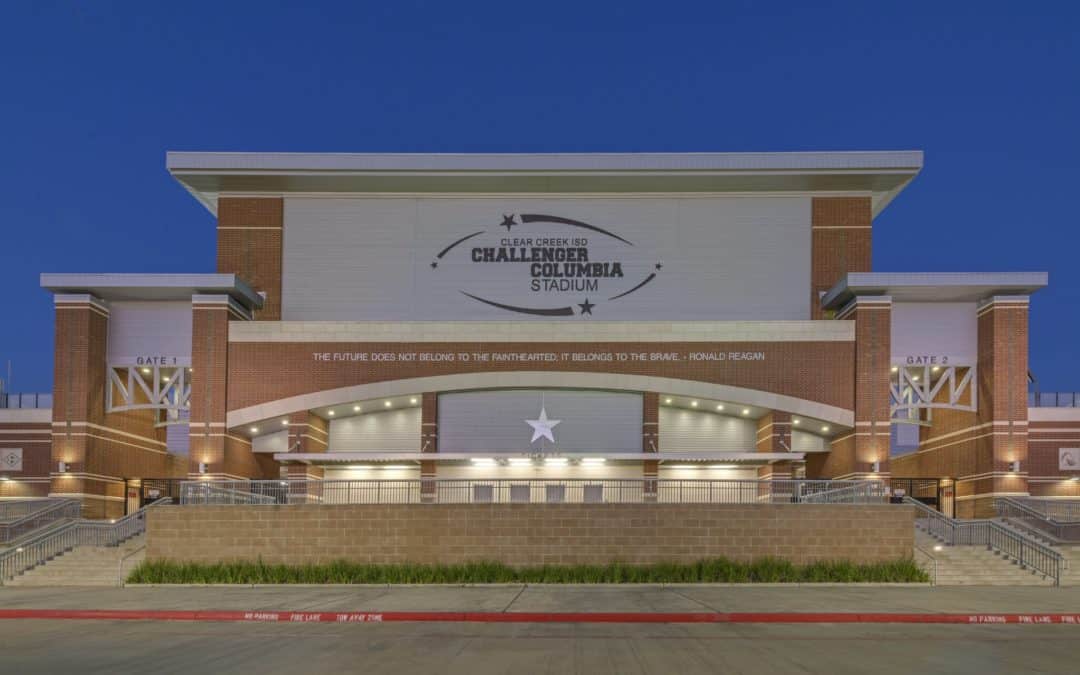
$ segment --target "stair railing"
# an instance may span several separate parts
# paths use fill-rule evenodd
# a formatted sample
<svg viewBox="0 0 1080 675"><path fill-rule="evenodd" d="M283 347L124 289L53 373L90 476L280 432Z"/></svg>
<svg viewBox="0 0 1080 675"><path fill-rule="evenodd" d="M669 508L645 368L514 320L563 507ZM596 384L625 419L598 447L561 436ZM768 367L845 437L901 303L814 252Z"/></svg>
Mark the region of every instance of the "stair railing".
<svg viewBox="0 0 1080 675"><path fill-rule="evenodd" d="M172 502L171 498L166 497L149 504L122 518L109 522L80 519L31 539L12 549L0 554L0 585L20 574L78 546L115 546L145 531L147 513L149 509Z"/></svg>
<svg viewBox="0 0 1080 675"><path fill-rule="evenodd" d="M1022 499L1007 497L995 498L995 510L998 517L1005 519L1016 525L1029 529L1036 535L1042 535L1063 542L1075 542L1080 541L1080 504L1072 502L1048 503L1048 500Z"/></svg>
<svg viewBox="0 0 1080 675"><path fill-rule="evenodd" d="M80 518L81 506L79 500L66 498L58 499L38 500L45 503L43 507L30 511L24 515L5 522L0 522L0 543L9 542L57 520Z"/></svg>
<svg viewBox="0 0 1080 675"><path fill-rule="evenodd" d="M1053 580L1055 587L1059 585L1064 562L1060 553L1028 536L989 520L958 520L950 518L930 507L910 497L905 497L903 502L913 505L916 510L916 524L949 546L967 545L971 546L980 545L1017 561L1022 569L1032 569Z"/></svg>

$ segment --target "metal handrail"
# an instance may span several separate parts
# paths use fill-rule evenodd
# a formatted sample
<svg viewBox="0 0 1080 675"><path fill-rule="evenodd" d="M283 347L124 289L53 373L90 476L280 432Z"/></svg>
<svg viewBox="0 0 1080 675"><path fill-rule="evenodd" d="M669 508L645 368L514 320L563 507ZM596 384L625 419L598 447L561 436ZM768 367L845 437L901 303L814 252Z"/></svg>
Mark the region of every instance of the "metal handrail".
<svg viewBox="0 0 1080 675"><path fill-rule="evenodd" d="M78 518L81 511L81 503L75 499L63 498L45 500L46 506L31 512L21 517L5 522L0 522L0 543L11 541L26 534L58 520L69 518Z"/></svg>
<svg viewBox="0 0 1080 675"><path fill-rule="evenodd" d="M10 500L0 501L0 521L8 521L23 517L35 512L49 507L57 502L59 498L38 498L36 499L30 499Z"/></svg>
<svg viewBox="0 0 1080 675"><path fill-rule="evenodd" d="M1003 497L995 499L995 511L998 517L1017 525L1060 541L1080 541L1080 519L1059 519L1058 516L1073 517L1072 507L1078 504L1067 504L1065 508L1046 508L1053 506L1063 506L1059 504L1040 504L1046 500L1037 500Z"/></svg>
<svg viewBox="0 0 1080 675"><path fill-rule="evenodd" d="M80 519L25 542L15 548L0 554L0 584L61 554L78 546L115 546L145 531L146 523L146 512L150 509L166 503L171 503L171 498L163 498L141 508L137 511L117 520L108 522Z"/></svg>
<svg viewBox="0 0 1080 675"><path fill-rule="evenodd" d="M931 535L951 546L964 545L984 545L988 549L1012 558L1024 569L1033 569L1052 579L1055 586L1060 585L1063 557L1060 553L1028 536L989 520L955 520L910 497L904 497L903 502L916 507L916 520L925 520L924 529Z"/></svg>
<svg viewBox="0 0 1080 675"><path fill-rule="evenodd" d="M1045 517L1059 523L1080 523L1080 500L1074 499L1044 499L1028 497L1009 497L1004 499L1021 504L1028 508L1038 512Z"/></svg>
<svg viewBox="0 0 1080 675"><path fill-rule="evenodd" d="M887 503L888 490L881 481L781 480L679 480L649 478L635 479L511 479L444 479L422 478L395 480L310 480L306 479L223 481L185 481L181 486L181 504L288 504L307 503L340 504L438 503L447 504L488 503L730 503L747 504L770 503L819 503L860 504Z"/></svg>

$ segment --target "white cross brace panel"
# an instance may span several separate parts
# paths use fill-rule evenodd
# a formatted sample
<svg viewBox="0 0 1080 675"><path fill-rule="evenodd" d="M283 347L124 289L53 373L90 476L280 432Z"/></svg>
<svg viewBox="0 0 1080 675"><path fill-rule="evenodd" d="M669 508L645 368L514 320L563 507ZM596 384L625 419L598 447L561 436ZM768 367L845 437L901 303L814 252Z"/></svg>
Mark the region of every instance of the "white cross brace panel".
<svg viewBox="0 0 1080 675"><path fill-rule="evenodd" d="M897 372L893 373L890 380L890 410L893 421L898 422L918 421L918 410L945 409L974 412L977 404L976 396L977 388L973 385L976 369L972 366L899 366ZM942 396L943 390L948 396Z"/></svg>
<svg viewBox="0 0 1080 675"><path fill-rule="evenodd" d="M189 378L190 367L174 367L115 365L109 367L106 403L106 412L114 412L132 410L161 410L158 426L189 423L187 417L181 413L190 412L190 398L191 390Z"/></svg>

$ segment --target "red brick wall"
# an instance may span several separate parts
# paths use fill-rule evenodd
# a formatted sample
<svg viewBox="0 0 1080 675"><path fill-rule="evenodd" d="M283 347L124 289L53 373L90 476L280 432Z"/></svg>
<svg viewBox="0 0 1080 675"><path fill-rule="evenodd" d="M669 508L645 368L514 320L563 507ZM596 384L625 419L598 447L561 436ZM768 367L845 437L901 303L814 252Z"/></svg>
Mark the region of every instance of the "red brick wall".
<svg viewBox="0 0 1080 675"><path fill-rule="evenodd" d="M819 300L821 293L828 290L848 272L871 272L872 210L870 197L818 197L812 199L812 224L811 319L823 318Z"/></svg>
<svg viewBox="0 0 1080 675"><path fill-rule="evenodd" d="M255 320L280 320L281 316L283 223L283 198L226 198L218 199L218 238L217 269L218 273L235 273L252 285L255 290L265 292L266 298L263 308L255 312Z"/></svg>
<svg viewBox="0 0 1080 675"><path fill-rule="evenodd" d="M684 356L692 351L765 351L765 362L715 361L689 361L565 362L528 368L572 372L601 372L665 377L730 385L796 397L848 409L853 408L852 368L855 348L851 342L683 343L334 343L236 342L229 345L228 409L234 410L287 397L367 383L418 377L484 372L509 372L523 370L521 362L401 362L391 363L314 361L313 353L442 351L451 352L473 351L500 352L676 352Z"/></svg>

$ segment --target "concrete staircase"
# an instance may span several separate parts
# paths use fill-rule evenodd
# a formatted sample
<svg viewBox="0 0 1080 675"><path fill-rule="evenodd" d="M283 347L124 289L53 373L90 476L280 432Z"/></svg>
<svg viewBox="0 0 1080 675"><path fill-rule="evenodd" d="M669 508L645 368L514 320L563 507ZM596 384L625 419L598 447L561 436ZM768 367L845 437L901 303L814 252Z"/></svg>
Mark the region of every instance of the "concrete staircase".
<svg viewBox="0 0 1080 675"><path fill-rule="evenodd" d="M936 585L1037 586L1053 586L1053 580L1044 578L1042 574L1023 569L1013 561L981 546L947 546L921 529L916 527L915 546L927 555L917 555L916 558L934 580L936 563Z"/></svg>
<svg viewBox="0 0 1080 675"><path fill-rule="evenodd" d="M115 547L79 546L5 582L9 586L116 586L145 558L145 535L138 535Z"/></svg>

